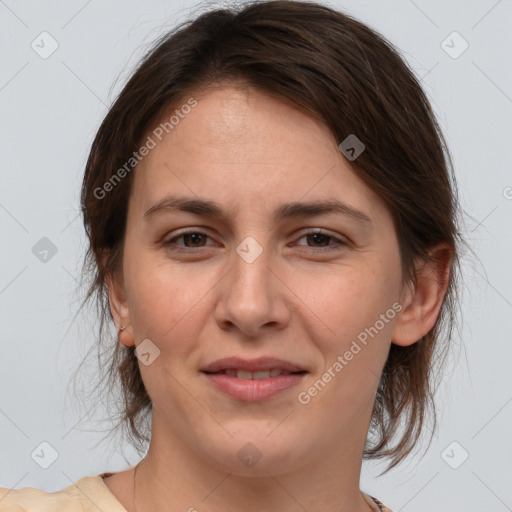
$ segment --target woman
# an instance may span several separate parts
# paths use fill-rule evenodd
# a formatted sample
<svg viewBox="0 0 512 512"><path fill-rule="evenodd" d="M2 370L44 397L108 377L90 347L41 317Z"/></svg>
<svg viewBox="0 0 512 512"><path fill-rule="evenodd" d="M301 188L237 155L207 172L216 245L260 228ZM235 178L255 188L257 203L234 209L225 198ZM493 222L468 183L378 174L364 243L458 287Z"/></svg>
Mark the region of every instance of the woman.
<svg viewBox="0 0 512 512"><path fill-rule="evenodd" d="M432 367L444 350L443 333L449 338L454 315L459 252L458 203L449 154L432 110L417 80L392 45L365 25L344 14L316 3L275 0L208 12L163 37L145 57L102 122L91 149L82 185L84 223L90 242L86 268L94 273L88 298L96 296L105 313L99 331L111 319L119 332L109 376L120 379L123 391L122 424L147 454L139 464L120 472L89 476L53 495L35 489L1 490L0 510L67 510L159 511L164 510L225 510L390 511L376 498L358 489L362 458L391 458L389 470L405 458L417 444L427 414L432 408ZM144 422L150 418L150 435L144 433Z"/></svg>

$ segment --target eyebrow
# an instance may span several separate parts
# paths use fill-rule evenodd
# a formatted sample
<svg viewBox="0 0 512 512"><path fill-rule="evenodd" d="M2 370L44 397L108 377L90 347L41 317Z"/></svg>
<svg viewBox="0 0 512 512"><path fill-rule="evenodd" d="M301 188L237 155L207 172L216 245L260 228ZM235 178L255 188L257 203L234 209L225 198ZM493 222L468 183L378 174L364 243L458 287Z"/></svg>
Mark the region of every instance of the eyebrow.
<svg viewBox="0 0 512 512"><path fill-rule="evenodd" d="M304 202L296 202L286 203L278 207L274 212L273 218L276 223L287 218L306 217L310 217L323 214L334 213L344 215L362 224L371 225L372 221L367 214L347 204L335 199L333 199ZM177 196L170 195L165 197L156 203L144 213L143 218L148 218L158 213L180 211L194 214L199 216L215 218L226 222L228 219L228 213L223 210L221 206L212 201L195 197Z"/></svg>

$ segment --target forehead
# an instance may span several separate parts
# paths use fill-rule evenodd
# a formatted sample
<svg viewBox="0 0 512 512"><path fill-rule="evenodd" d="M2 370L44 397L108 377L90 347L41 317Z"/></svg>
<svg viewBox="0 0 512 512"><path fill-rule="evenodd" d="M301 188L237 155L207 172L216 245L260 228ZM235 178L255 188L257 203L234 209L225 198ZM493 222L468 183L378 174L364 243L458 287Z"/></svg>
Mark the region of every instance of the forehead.
<svg viewBox="0 0 512 512"><path fill-rule="evenodd" d="M281 100L255 90L227 87L206 92L194 97L198 103L159 139L149 132L157 144L137 167L134 178L132 197L137 209L145 211L166 195L179 193L209 198L235 209L265 205L276 207L279 203L336 196L353 205L364 205L372 211L380 200L356 175L338 149L336 142L327 127L317 120ZM164 123L181 106L175 105L170 113L163 117Z"/></svg>

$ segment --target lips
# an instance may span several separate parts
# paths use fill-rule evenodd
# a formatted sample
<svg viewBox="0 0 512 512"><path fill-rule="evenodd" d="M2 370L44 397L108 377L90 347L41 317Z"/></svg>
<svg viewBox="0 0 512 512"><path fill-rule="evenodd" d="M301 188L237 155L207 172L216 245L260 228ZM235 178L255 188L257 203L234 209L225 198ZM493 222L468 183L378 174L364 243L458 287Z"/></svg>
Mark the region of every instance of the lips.
<svg viewBox="0 0 512 512"><path fill-rule="evenodd" d="M201 371L210 374L224 374L244 380L255 379L260 379L283 375L287 375L293 373L306 373L305 369L291 362L272 357L262 357L250 360L235 356L226 358L220 359L202 368Z"/></svg>
<svg viewBox="0 0 512 512"><path fill-rule="evenodd" d="M215 373L213 374L203 373L204 376L211 385L219 391L233 399L245 402L256 402L266 400L285 392L298 385L302 382L306 374L305 372L300 372L291 374L261 379L249 379L245 380L232 377L222 373Z"/></svg>
<svg viewBox="0 0 512 512"><path fill-rule="evenodd" d="M264 379L272 377L276 377L282 375L289 375L297 372L290 372L283 370L280 368L273 368L270 370L265 370L253 372L248 371L239 369L230 369L232 368L224 370L223 372L215 372L218 373L223 373L231 377L235 377L242 380L247 380L251 379L255 380L260 379Z"/></svg>
<svg viewBox="0 0 512 512"><path fill-rule="evenodd" d="M303 380L308 371L294 363L271 357L266 357L250 360L239 357L231 357L218 360L202 368L201 373L214 388L232 399L243 402L259 402L270 399L300 384Z"/></svg>

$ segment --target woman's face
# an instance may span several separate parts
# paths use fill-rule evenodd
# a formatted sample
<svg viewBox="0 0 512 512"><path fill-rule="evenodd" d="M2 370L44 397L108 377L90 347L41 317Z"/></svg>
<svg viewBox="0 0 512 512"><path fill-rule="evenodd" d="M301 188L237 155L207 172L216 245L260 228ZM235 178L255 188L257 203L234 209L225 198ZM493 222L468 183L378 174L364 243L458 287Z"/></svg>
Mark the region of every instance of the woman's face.
<svg viewBox="0 0 512 512"><path fill-rule="evenodd" d="M362 453L381 372L389 350L402 296L399 248L391 216L383 201L357 178L326 127L283 102L256 91L225 87L196 97L197 106L185 109L173 128L149 133L156 144L136 168L130 200L124 250L124 289L120 304L126 338L143 345L138 351L141 374L153 405L153 441L163 447L179 446L209 463L238 474L274 474L336 456L338 462ZM214 375L203 372L208 365L229 357L239 357L250 366L259 358L278 358L304 373L269 377L265 374ZM299 208L298 204L323 203L329 201L343 203L337 208ZM208 206L187 204L183 201L208 202ZM267 368L285 366L278 362L268 362ZM172 196L166 207L154 207ZM224 364L243 367L244 362Z"/></svg>

